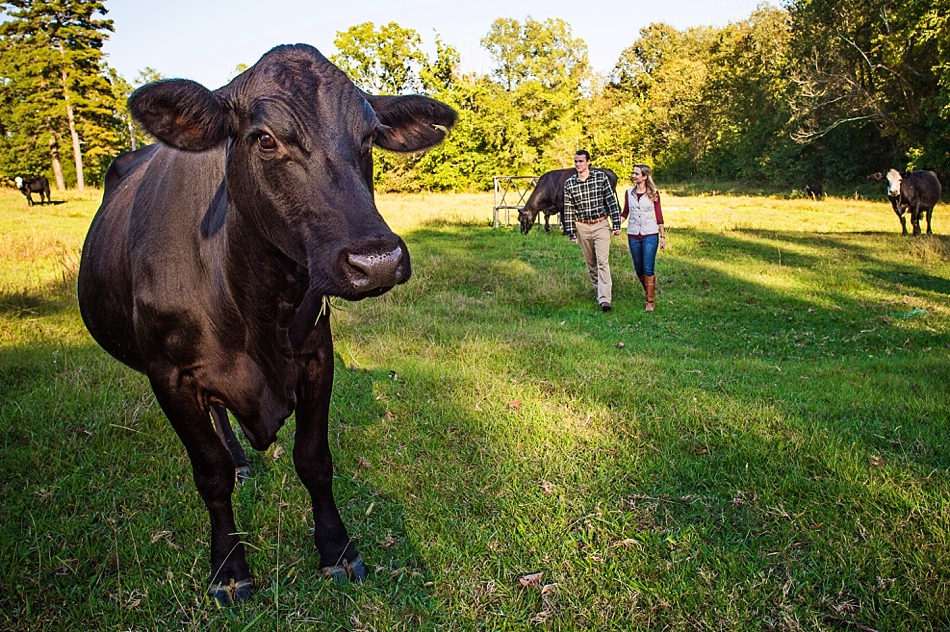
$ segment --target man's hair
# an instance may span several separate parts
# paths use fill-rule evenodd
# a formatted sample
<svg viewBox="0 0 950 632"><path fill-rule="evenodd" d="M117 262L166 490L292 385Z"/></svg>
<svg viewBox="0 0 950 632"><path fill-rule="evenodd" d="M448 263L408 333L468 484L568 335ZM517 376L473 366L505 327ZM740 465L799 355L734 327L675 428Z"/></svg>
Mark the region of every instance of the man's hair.
<svg viewBox="0 0 950 632"><path fill-rule="evenodd" d="M585 157L588 162L590 161L590 155L588 151L583 149L582 149L575 152L575 156L580 155L586 156Z"/></svg>

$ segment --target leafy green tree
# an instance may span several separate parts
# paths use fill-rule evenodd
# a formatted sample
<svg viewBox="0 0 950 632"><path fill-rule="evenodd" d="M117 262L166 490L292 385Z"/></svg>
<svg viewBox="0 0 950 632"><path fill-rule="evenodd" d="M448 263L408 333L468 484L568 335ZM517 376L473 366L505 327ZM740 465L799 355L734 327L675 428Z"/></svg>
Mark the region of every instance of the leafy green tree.
<svg viewBox="0 0 950 632"><path fill-rule="evenodd" d="M107 13L102 1L94 0L8 0L0 3L11 19L0 25L0 71L4 79L4 100L14 108L10 121L17 131L33 138L46 136L57 186L64 189L65 181L59 157L59 139L68 134L72 146L77 187L83 191L85 184L83 161L84 151L95 162L110 152L109 145L116 140L110 128L114 96L102 68L102 43L113 29L111 20L99 18Z"/></svg>
<svg viewBox="0 0 950 632"><path fill-rule="evenodd" d="M437 34L436 39L437 52L435 61L425 60L420 71L420 80L423 88L426 92L437 95L449 92L452 88L456 79L461 59L459 52L455 47L442 42Z"/></svg>
<svg viewBox="0 0 950 632"><path fill-rule="evenodd" d="M701 125L707 129L699 170L704 177L716 179L773 180L789 177L789 158L802 150L789 136L788 82L790 30L787 11L766 5L758 9L747 19L718 30L710 45L707 67L708 73L704 99L705 111ZM802 174L796 177L803 182L823 181L821 174Z"/></svg>
<svg viewBox="0 0 950 632"><path fill-rule="evenodd" d="M584 87L590 76L586 45L581 39L573 37L570 26L562 19L550 19L540 22L528 16L523 23L516 20L503 18L496 20L481 43L496 61L490 75L504 90L492 109L497 110L494 120L482 119L484 125L497 127L499 122L504 122L503 136L508 144L500 148L499 155L507 155L510 159L500 171L507 173L539 173L568 163L581 142L582 124L578 117L579 107L583 97Z"/></svg>
<svg viewBox="0 0 950 632"><path fill-rule="evenodd" d="M922 0L918 2L797 0L788 4L791 18L793 55L799 62L791 76L796 88L791 96L796 138L805 144L838 132L851 137L857 132L867 141L851 150L858 156L881 156L872 143L890 143L892 160L944 169L950 166L947 137L950 130L950 114L947 110L950 94L947 17L950 5L946 0Z"/></svg>
<svg viewBox="0 0 950 632"><path fill-rule="evenodd" d="M331 57L331 61L344 71L359 87L371 93L392 95L415 92L420 89L419 69L426 63L426 57L421 50L421 37L412 29L404 28L393 22L382 26L377 30L372 22L367 22L337 33L334 44L339 52Z"/></svg>
<svg viewBox="0 0 950 632"><path fill-rule="evenodd" d="M128 109L127 102L132 92L138 87L165 78L153 68L147 67L139 72L132 85L113 68L107 68L109 80L113 91L113 115L119 141L115 148L118 151L134 150L141 146L154 142L154 138L140 127L137 121L135 121Z"/></svg>

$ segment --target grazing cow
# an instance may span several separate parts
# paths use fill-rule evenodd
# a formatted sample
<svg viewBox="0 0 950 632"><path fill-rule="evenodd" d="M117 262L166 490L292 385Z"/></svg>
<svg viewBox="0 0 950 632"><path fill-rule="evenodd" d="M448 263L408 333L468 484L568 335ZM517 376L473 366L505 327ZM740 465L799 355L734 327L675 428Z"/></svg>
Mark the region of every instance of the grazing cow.
<svg viewBox="0 0 950 632"><path fill-rule="evenodd" d="M408 280L412 271L405 242L391 231L374 206L372 147L402 152L417 152L441 142L457 115L445 104L422 96L373 96L363 92L311 45L275 47L231 83L213 92L190 80L166 80L140 87L129 99L130 112L160 143L118 156L106 174L104 198L84 244L78 281L80 312L92 336L114 357L147 375L154 394L190 456L195 484L211 515L209 594L221 605L248 599L252 588L251 574L233 515L231 495L244 458L229 426L227 410L235 416L252 448L266 450L291 412L297 412L293 464L311 496L315 543L326 575L361 581L366 569L341 519L332 495L332 461L327 436L334 359L327 296L356 300L379 295Z"/></svg>
<svg viewBox="0 0 950 632"><path fill-rule="evenodd" d="M823 188L821 184L807 184L804 189L807 196L816 201L820 200L824 198L824 193Z"/></svg>
<svg viewBox="0 0 950 632"><path fill-rule="evenodd" d="M23 178L18 176L15 179L16 186L26 198L30 207L34 205L32 197L32 193L38 193L40 204L44 203L43 199L46 198L46 204L50 204L50 186L47 178L43 176L35 176Z"/></svg>
<svg viewBox="0 0 950 632"><path fill-rule="evenodd" d="M519 221L522 234L528 234L539 213L543 212L545 216L545 231L550 233L549 220L551 215L558 213L563 227L564 189L565 181L577 172L575 168L567 168L547 172L541 176L523 208L519 210ZM591 170L604 172L607 176L613 190L617 188L617 176L612 170L604 168Z"/></svg>
<svg viewBox="0 0 950 632"><path fill-rule="evenodd" d="M925 212L927 223L927 234L932 234L931 225L932 212L935 205L940 199L942 192L941 184L937 176L933 171L923 170L910 171L901 173L895 169L891 169L886 173L887 187L887 194L894 210L902 224L902 234L908 235L904 213L909 209L914 236L921 234L920 221L921 217Z"/></svg>

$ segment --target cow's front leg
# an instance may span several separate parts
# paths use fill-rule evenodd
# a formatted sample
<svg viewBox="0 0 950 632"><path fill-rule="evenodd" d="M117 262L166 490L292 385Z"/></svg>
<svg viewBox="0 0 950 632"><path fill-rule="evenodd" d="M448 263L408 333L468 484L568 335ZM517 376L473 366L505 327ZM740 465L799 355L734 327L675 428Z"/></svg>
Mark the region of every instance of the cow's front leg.
<svg viewBox="0 0 950 632"><path fill-rule="evenodd" d="M932 235L931 222L933 210L933 205L927 209L926 215L927 227L927 234Z"/></svg>
<svg viewBox="0 0 950 632"><path fill-rule="evenodd" d="M231 496L235 483L235 461L225 443L217 434L208 411L201 406L203 400L192 378L186 376L178 380L160 380L150 376L152 387L159 403L185 447L191 460L194 480L198 491L207 506L211 521L211 569L208 592L220 606L245 601L250 595L253 584L243 545L237 533L231 501Z"/></svg>
<svg viewBox="0 0 950 632"><path fill-rule="evenodd" d="M903 212L895 209L895 212L899 219L901 223L902 227L902 235L908 235L907 227L906 224L906 220Z"/></svg>
<svg viewBox="0 0 950 632"><path fill-rule="evenodd" d="M550 233L550 225L549 227L550 215L546 213L544 214L545 220L544 228L546 233Z"/></svg>
<svg viewBox="0 0 950 632"><path fill-rule="evenodd" d="M324 314L318 321L305 347L306 352L299 356L299 372L297 386L296 431L293 457L297 473L311 495L314 524L314 539L324 573L337 579L347 578L359 582L365 578L366 570L358 551L350 540L335 503L332 488L333 467L328 438L328 417L333 378L333 349L328 314Z"/></svg>

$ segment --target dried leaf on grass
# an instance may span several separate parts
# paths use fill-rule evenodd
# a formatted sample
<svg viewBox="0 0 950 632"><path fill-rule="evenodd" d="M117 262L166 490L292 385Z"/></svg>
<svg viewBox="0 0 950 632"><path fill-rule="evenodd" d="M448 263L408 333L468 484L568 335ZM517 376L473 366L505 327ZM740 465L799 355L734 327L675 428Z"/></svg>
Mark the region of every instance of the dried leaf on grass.
<svg viewBox="0 0 950 632"><path fill-rule="evenodd" d="M357 460L357 467L361 469L371 469L372 467L371 463L366 458L361 456Z"/></svg>
<svg viewBox="0 0 950 632"><path fill-rule="evenodd" d="M379 542L379 547L386 549L391 547L397 543L397 540L391 535L387 535L384 539Z"/></svg>
<svg viewBox="0 0 950 632"><path fill-rule="evenodd" d="M151 543L154 544L160 540L164 540L170 547L176 550L182 550L182 547L176 544L173 539L173 533L169 531L159 531L154 534L151 540Z"/></svg>
<svg viewBox="0 0 950 632"><path fill-rule="evenodd" d="M514 400L510 402L509 401L508 406L513 409L520 409L521 405L521 404L520 400Z"/></svg>
<svg viewBox="0 0 950 632"><path fill-rule="evenodd" d="M529 574L519 577L517 580L519 587L523 589L536 588L540 587L543 574L543 572L536 572L538 573Z"/></svg>
<svg viewBox="0 0 950 632"><path fill-rule="evenodd" d="M546 611L542 611L533 616L529 623L536 624L543 624L547 622L551 615L551 613Z"/></svg>
<svg viewBox="0 0 950 632"><path fill-rule="evenodd" d="M275 461L281 458L285 454L285 450L280 444L275 444L272 453L272 457Z"/></svg>

